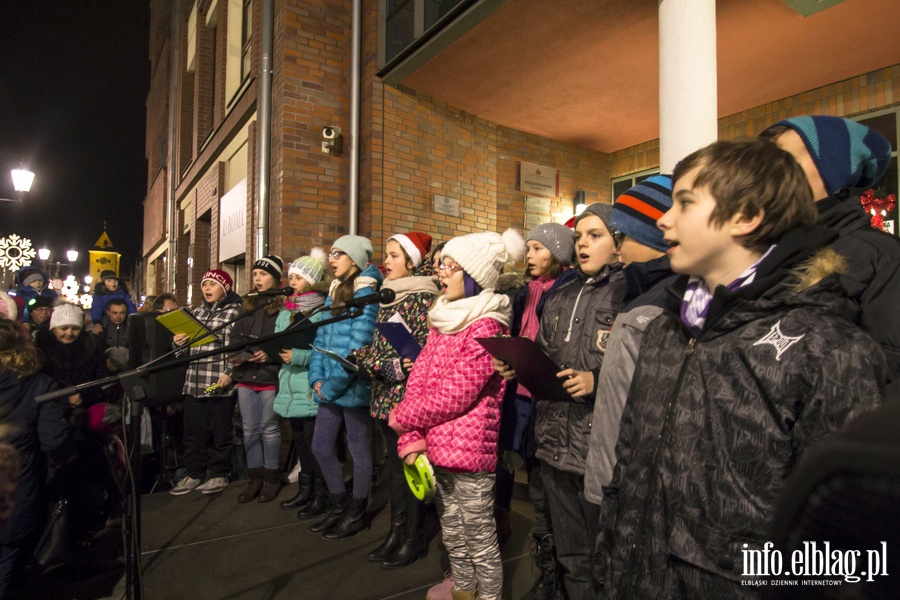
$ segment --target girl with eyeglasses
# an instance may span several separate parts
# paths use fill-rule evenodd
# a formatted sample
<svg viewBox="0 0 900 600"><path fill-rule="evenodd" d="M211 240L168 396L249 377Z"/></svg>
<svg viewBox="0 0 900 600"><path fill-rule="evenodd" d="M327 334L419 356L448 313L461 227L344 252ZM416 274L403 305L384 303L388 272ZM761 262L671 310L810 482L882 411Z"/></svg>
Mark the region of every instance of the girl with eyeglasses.
<svg viewBox="0 0 900 600"><path fill-rule="evenodd" d="M478 338L508 334L512 311L509 296L495 292L500 273L506 263L520 260L524 254L524 239L511 229L502 236L496 233L482 233L453 238L444 247L438 272L442 295L435 301L429 314L430 329L427 341L410 374L404 398L390 414L389 425L399 434L398 453L408 464L414 464L420 454L425 454L433 466L436 489L435 501L439 512L443 541L448 551L454 584L453 597L499 600L504 579L494 516L494 488L501 403L506 384L494 370L490 356L478 342Z"/></svg>
<svg viewBox="0 0 900 600"><path fill-rule="evenodd" d="M400 356L380 332L376 332L373 343L351 353L358 365L372 381L372 396L370 404L370 415L382 430L387 450L386 466L389 488L391 526L385 541L367 556L368 560L381 563L384 569L399 569L414 562L426 553L423 525L425 505L412 494L405 478L402 460L396 452L398 436L388 425L389 412L404 398L411 356ZM388 237L383 263L386 279L383 286L395 291L395 299L390 303L379 305L378 322L400 321L404 322L420 346L424 346L428 333L427 314L438 291L433 279L425 274L430 271L427 253L431 247L432 237L420 232L409 232Z"/></svg>
<svg viewBox="0 0 900 600"><path fill-rule="evenodd" d="M311 526L310 531L330 540L352 536L369 525L366 516L367 501L372 481L371 424L369 413L370 383L337 361L319 352L313 352L310 359L309 380L314 392L314 400L319 403L313 442L313 452L320 466L329 494L326 517ZM366 237L346 235L333 242L329 261L335 277L331 284L325 308L341 306L349 300L373 294L380 288L383 278L378 268L370 263L373 252L372 244ZM318 330L314 345L317 349L328 350L345 358L352 351L372 342L378 307L375 303L366 305L359 316L326 325ZM348 443L353 462L353 483L351 495L347 496L342 470L334 447L342 423L346 426ZM332 308L330 316L345 314L347 308ZM301 512L299 517L312 517Z"/></svg>

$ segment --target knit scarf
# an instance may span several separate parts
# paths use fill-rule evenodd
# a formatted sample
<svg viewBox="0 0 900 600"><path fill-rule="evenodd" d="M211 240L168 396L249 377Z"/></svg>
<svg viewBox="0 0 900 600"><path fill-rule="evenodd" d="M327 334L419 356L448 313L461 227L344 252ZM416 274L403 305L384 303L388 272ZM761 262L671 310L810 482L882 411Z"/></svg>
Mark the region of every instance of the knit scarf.
<svg viewBox="0 0 900 600"><path fill-rule="evenodd" d="M539 320L537 314L537 307L543 294L555 283L556 279L546 275L532 280L528 284L528 289L521 327L519 335L534 340L539 330Z"/></svg>
<svg viewBox="0 0 900 600"><path fill-rule="evenodd" d="M293 314L300 312L306 314L324 304L325 300L324 296L316 292L311 291L297 295L293 295L287 298L285 302L285 308Z"/></svg>
<svg viewBox="0 0 900 600"><path fill-rule="evenodd" d="M390 289L394 291L396 295L393 302L380 305L384 308L389 308L400 304L408 295L416 293L423 293L433 296L437 295L438 291L431 277L421 276L410 276L397 279L386 279L381 287Z"/></svg>
<svg viewBox="0 0 900 600"><path fill-rule="evenodd" d="M511 318L511 303L507 295L485 290L476 296L449 301L443 296L439 297L434 303L429 315L430 324L443 334L454 334L463 330L476 320L483 318L493 318L505 326L509 326Z"/></svg>
<svg viewBox="0 0 900 600"><path fill-rule="evenodd" d="M690 276L682 301L680 313L681 321L693 337L698 338L704 327L715 291L710 291L704 279L697 276ZM771 253L776 245L772 245L760 258L746 269L741 275L726 286L728 290L733 292L738 289L753 282L759 264Z"/></svg>

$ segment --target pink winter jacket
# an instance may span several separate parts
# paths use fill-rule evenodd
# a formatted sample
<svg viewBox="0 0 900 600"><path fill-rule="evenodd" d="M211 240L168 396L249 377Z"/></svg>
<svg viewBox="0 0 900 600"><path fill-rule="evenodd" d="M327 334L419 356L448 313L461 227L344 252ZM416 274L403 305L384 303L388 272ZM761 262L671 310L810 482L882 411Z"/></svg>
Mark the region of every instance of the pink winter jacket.
<svg viewBox="0 0 900 600"><path fill-rule="evenodd" d="M457 334L444 334L431 327L426 344L416 361L409 377L404 398L391 413L389 423L401 435L398 444L398 453L402 458L413 452L426 452L431 464L465 472L495 471L501 405L506 383L493 369L491 357L475 339L508 334L508 329L493 318L481 318Z"/></svg>

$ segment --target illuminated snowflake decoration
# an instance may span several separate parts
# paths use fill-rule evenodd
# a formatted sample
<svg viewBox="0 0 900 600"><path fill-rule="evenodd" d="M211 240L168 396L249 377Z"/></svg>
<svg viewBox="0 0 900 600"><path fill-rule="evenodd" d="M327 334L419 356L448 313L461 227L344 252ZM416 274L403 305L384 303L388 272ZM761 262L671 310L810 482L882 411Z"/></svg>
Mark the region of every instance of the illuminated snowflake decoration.
<svg viewBox="0 0 900 600"><path fill-rule="evenodd" d="M5 238L0 238L0 268L6 269L10 271L17 271L21 268L30 265L32 261L36 256L36 252L30 239L23 238L15 234L11 234Z"/></svg>
<svg viewBox="0 0 900 600"><path fill-rule="evenodd" d="M80 298L80 303L83 309L90 310L92 303L93 296L89 294L83 294Z"/></svg>
<svg viewBox="0 0 900 600"><path fill-rule="evenodd" d="M78 302L79 288L79 284L72 275L69 275L63 283L62 289L59 291L71 302Z"/></svg>

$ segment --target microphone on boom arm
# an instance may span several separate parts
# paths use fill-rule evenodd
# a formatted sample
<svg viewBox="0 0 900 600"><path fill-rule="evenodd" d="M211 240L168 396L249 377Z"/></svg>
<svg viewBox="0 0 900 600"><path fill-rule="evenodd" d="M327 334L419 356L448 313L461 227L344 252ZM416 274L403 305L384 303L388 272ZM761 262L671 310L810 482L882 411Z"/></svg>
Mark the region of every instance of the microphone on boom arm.
<svg viewBox="0 0 900 600"><path fill-rule="evenodd" d="M351 309L355 308L360 309L367 305L375 303L386 304L395 301L396 294L394 290L387 288L382 288L378 292L357 298L353 298L341 304L329 306L329 310L336 310Z"/></svg>
<svg viewBox="0 0 900 600"><path fill-rule="evenodd" d="M245 297L270 296L277 296L282 295L289 296L294 294L293 288L289 286L281 288L275 288L262 291L253 291L245 295Z"/></svg>

